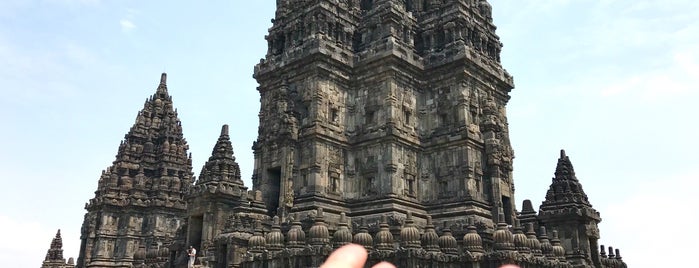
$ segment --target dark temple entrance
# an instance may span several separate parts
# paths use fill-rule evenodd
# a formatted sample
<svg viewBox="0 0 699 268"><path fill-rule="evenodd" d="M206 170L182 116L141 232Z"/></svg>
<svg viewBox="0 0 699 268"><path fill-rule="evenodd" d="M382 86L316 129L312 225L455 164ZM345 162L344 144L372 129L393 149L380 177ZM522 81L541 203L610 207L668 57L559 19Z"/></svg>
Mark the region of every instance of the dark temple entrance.
<svg viewBox="0 0 699 268"><path fill-rule="evenodd" d="M267 170L267 179L268 177L267 189L266 200L264 200L267 206L268 210L268 215L272 217L276 215L279 207L279 202L281 186L281 167L275 167Z"/></svg>

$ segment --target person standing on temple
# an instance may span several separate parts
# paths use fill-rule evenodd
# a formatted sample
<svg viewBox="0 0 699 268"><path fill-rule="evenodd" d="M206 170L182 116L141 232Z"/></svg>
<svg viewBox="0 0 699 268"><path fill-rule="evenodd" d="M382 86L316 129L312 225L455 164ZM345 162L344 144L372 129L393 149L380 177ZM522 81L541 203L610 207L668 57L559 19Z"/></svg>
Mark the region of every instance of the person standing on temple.
<svg viewBox="0 0 699 268"><path fill-rule="evenodd" d="M191 245L187 251L189 258L188 264L188 268L193 268L194 266L196 255L196 249L192 246Z"/></svg>

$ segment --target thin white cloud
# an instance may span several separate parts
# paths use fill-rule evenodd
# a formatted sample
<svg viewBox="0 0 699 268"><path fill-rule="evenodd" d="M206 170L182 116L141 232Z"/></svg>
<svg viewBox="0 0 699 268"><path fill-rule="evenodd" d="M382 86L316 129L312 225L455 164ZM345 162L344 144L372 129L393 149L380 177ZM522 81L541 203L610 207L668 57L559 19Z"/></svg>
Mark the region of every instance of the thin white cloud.
<svg viewBox="0 0 699 268"><path fill-rule="evenodd" d="M131 31L136 28L136 26L131 20L127 19L121 19L120 22L119 21L122 31L127 33Z"/></svg>
<svg viewBox="0 0 699 268"><path fill-rule="evenodd" d="M600 93L603 97L630 97L647 101L653 101L664 100L670 98L684 97L688 94L697 93L696 85L699 84L699 56L695 49L675 52L669 64L660 66L656 69L643 73L634 74L633 76L621 77L616 81L601 88Z"/></svg>
<svg viewBox="0 0 699 268"><path fill-rule="evenodd" d="M576 74L571 78L581 82L562 85L563 90L555 91L578 95L594 95L609 98L627 98L649 102L656 102L685 97L689 94L696 94L697 89L695 85L699 82L699 53L699 35L694 34L699 31L699 13L693 11L699 8L699 2L682 0L670 1L649 0L645 1L603 1L582 10L588 20L583 21L578 28L572 28L564 36L541 42L549 45L552 50L564 48L570 51L552 62L566 66ZM532 1L529 6L544 10L548 7L564 8L566 4L576 3L580 1Z"/></svg>
<svg viewBox="0 0 699 268"><path fill-rule="evenodd" d="M121 27L122 32L127 33L128 33L137 28L137 26L134 22L134 20L139 12L138 10L131 8L126 8L126 13L120 21L119 23Z"/></svg>

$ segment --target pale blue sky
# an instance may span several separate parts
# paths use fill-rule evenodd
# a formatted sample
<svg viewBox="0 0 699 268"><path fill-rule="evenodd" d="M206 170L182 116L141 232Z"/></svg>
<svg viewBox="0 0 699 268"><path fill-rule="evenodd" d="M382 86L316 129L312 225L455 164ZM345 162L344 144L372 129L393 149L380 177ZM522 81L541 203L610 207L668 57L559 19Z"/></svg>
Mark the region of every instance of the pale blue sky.
<svg viewBox="0 0 699 268"><path fill-rule="evenodd" d="M258 95L252 73L253 67L266 52L264 37L274 14L274 1L217 0L204 2L159 1L47 0L0 0L0 164L3 186L0 190L0 260L8 267L39 267L56 229L62 228L65 256L77 257L84 202L93 197L100 171L112 163L120 141L133 123L146 98L155 91L161 72L168 72L168 84L194 158L194 170L197 174L212 149L222 124L231 124L231 138L248 187L253 163L250 147L257 134ZM539 206L551 181L559 149L565 148L594 207L602 213L602 244L620 247L625 260L633 267L678 267L676 260L660 261L665 256L690 256L699 238L693 224L699 221L698 172L699 128L696 124L699 75L699 2L692 0L492 0L494 19L504 46L502 57L505 68L514 76L516 85L508 109L511 137L515 152L515 177L517 206L527 197Z"/></svg>

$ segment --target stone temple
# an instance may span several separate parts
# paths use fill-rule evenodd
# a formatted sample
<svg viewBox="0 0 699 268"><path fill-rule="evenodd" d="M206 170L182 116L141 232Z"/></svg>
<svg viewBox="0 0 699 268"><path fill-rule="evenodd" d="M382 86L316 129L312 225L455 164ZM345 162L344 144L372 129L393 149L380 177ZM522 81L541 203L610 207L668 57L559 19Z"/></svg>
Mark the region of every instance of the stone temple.
<svg viewBox="0 0 699 268"><path fill-rule="evenodd" d="M67 262L63 256L62 241L60 230L58 230L56 236L52 240L50 247L42 264L41 268L70 268L75 267L74 260L73 258L69 258Z"/></svg>
<svg viewBox="0 0 699 268"><path fill-rule="evenodd" d="M348 243L362 244L370 253L370 264L386 259L400 267L496 267L507 262L527 267L626 267L618 251L598 244L600 215L592 206L574 172L570 158L561 150L552 183L538 212L527 199L518 210L515 202L512 163L514 156L509 136L506 107L514 81L500 64L501 44L495 30L487 0L277 0L277 10L267 37L268 53L253 70L261 100L258 135L252 146L255 158L251 189L244 185L228 134L229 126L224 126L210 157L195 179L186 140L163 73L155 93L148 98L120 146L115 161L101 174L95 196L87 203L76 267L186 267L186 248L191 245L198 249L197 265L201 267L318 267L333 249Z"/></svg>

